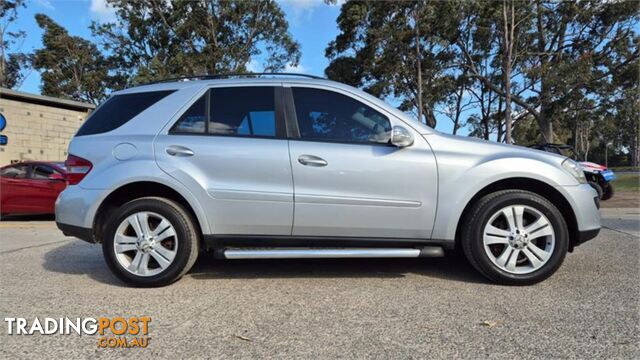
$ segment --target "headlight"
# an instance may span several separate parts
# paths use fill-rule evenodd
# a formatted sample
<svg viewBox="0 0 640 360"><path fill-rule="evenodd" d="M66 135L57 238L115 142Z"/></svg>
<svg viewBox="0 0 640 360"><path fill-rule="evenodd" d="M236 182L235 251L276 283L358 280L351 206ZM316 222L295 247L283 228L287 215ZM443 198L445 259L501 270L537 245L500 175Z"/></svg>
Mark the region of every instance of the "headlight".
<svg viewBox="0 0 640 360"><path fill-rule="evenodd" d="M574 176L579 183L583 184L587 183L587 182L582 166L576 162L568 158L562 162L562 167L573 176Z"/></svg>

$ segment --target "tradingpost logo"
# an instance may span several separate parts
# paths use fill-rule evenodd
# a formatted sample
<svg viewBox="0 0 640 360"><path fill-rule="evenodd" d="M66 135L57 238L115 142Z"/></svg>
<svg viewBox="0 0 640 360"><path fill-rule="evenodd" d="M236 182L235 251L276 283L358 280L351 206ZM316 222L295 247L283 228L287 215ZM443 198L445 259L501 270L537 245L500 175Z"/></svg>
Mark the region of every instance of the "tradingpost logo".
<svg viewBox="0 0 640 360"><path fill-rule="evenodd" d="M150 317L145 316L141 317L122 317L76 318L36 318L30 320L19 317L10 317L4 318L7 328L7 335L76 335L80 336L87 335L99 335L97 346L101 348L146 348L150 342L149 331Z"/></svg>

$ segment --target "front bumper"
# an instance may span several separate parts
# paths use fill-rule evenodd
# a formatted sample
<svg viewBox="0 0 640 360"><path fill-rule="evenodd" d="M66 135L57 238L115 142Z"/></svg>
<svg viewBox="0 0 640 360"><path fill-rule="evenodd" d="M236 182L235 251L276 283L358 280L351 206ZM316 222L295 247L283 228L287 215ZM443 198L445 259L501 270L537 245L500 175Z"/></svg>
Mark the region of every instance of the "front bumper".
<svg viewBox="0 0 640 360"><path fill-rule="evenodd" d="M597 192L588 183L575 186L562 186L558 187L570 204L575 216L577 225L577 230L582 232L583 231L595 230L601 228L601 216L598 207L598 203L595 199L597 196Z"/></svg>
<svg viewBox="0 0 640 360"><path fill-rule="evenodd" d="M596 238L600 231L599 227L598 229L589 230L585 231L580 231L578 232L578 236L575 241L574 246L577 246L587 241Z"/></svg>
<svg viewBox="0 0 640 360"><path fill-rule="evenodd" d="M594 238L598 235L601 227L601 217L599 209L599 201L597 193L588 183L575 186L561 186L556 188L561 191L570 204L575 216L577 228L573 230L572 241L570 245L570 252L576 246Z"/></svg>

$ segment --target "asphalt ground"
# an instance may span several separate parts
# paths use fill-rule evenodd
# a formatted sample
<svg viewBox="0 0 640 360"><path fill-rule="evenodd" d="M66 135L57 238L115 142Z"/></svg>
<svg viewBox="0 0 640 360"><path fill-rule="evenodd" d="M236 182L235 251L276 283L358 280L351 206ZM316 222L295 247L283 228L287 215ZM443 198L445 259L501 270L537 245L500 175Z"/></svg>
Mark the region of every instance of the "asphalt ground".
<svg viewBox="0 0 640 360"><path fill-rule="evenodd" d="M101 247L63 236L50 220L26 221L2 221L0 225L0 358L74 358L107 357L171 358L428 358L640 358L640 208L603 209L603 229L597 238L577 248L554 276L542 283L526 287L497 286L487 282L461 258L453 256L437 259L234 261L214 261L209 255L201 256L193 270L180 281L168 287L148 289L129 288L112 276L102 258ZM36 318L83 318L149 316L149 341L147 348L101 348L98 335L8 335L6 317L25 317L30 323Z"/></svg>

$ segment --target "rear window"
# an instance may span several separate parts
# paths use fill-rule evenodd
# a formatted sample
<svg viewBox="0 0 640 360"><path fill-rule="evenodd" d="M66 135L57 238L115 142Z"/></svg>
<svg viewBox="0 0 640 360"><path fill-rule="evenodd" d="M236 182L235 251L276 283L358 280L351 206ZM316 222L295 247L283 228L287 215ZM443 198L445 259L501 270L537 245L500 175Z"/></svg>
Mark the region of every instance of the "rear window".
<svg viewBox="0 0 640 360"><path fill-rule="evenodd" d="M108 132L121 126L146 109L174 91L167 91L145 92L112 96L95 111L80 128L76 136L89 135Z"/></svg>

